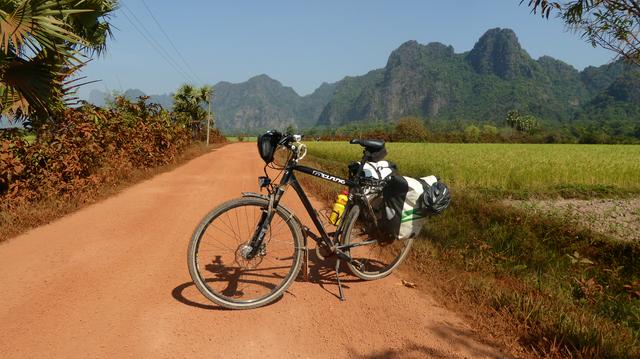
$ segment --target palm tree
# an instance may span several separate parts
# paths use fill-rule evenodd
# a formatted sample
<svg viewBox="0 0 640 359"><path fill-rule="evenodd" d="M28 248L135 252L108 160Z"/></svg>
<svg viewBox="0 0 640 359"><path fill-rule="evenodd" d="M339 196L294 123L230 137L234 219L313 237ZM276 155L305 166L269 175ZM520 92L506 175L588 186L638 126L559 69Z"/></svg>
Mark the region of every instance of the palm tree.
<svg viewBox="0 0 640 359"><path fill-rule="evenodd" d="M208 113L203 107L203 105L209 105L213 92L213 87L206 85L202 87L198 87L188 84L183 84L173 96L173 116L175 121L190 129L194 136L202 134L208 119Z"/></svg>
<svg viewBox="0 0 640 359"><path fill-rule="evenodd" d="M0 0L0 114L13 118L27 118L42 121L64 108L65 100L73 100L65 96L78 86L78 78L70 80L74 73L86 63L88 56L103 53L111 33L108 17L117 8L117 0Z"/></svg>

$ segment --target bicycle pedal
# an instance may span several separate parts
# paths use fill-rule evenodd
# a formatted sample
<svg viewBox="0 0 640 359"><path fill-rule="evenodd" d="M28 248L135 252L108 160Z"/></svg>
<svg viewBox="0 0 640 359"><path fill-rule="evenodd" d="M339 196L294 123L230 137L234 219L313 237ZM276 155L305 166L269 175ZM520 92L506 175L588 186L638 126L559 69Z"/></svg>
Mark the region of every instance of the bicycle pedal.
<svg viewBox="0 0 640 359"><path fill-rule="evenodd" d="M359 269L357 270L363 271L364 269L364 265L363 263L359 261L354 259L351 263Z"/></svg>

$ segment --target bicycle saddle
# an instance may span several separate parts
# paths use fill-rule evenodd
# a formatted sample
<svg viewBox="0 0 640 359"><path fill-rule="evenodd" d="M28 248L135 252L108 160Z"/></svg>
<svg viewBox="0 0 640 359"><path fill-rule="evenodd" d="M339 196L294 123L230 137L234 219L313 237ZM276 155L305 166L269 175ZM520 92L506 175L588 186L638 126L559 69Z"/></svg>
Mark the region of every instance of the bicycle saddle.
<svg viewBox="0 0 640 359"><path fill-rule="evenodd" d="M382 140L370 140L352 139L349 144L358 144L365 148L368 152L375 152L381 150L385 148L385 142Z"/></svg>

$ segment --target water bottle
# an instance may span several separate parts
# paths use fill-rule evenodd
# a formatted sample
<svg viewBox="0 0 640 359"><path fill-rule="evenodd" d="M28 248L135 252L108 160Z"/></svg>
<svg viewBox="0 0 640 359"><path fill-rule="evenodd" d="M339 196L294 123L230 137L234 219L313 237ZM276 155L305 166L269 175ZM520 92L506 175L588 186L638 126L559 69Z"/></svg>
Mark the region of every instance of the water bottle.
<svg viewBox="0 0 640 359"><path fill-rule="evenodd" d="M329 222L337 226L339 224L347 203L348 201L348 190L345 189L338 195L335 202L332 207L332 211L329 218Z"/></svg>

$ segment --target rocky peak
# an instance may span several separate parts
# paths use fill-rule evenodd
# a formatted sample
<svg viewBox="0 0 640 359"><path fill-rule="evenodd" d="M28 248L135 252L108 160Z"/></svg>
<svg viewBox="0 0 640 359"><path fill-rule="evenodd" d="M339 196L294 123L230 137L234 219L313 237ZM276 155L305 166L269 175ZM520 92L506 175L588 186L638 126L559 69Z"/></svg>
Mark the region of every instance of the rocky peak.
<svg viewBox="0 0 640 359"><path fill-rule="evenodd" d="M282 87L282 84L278 81L272 78L265 74L261 74L256 76L255 76L246 81L246 84L250 86L263 87L267 88L272 87Z"/></svg>
<svg viewBox="0 0 640 359"><path fill-rule="evenodd" d="M440 59L452 57L454 54L454 50L452 46L447 46L438 42L433 42L426 45L423 45L414 40L412 40L404 43L390 54L387 64L387 68L392 68L400 66L407 66L412 67L419 66L426 61L436 61Z"/></svg>
<svg viewBox="0 0 640 359"><path fill-rule="evenodd" d="M531 65L532 60L526 52L521 47L517 37L513 30L509 29L494 28L487 31L477 42L467 56L467 60L476 71L481 74L494 74L504 79L512 79L521 76L531 77L533 73Z"/></svg>

